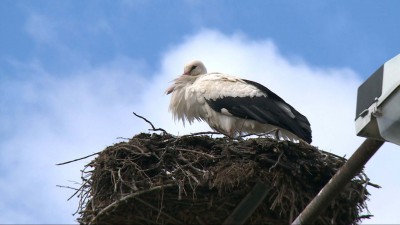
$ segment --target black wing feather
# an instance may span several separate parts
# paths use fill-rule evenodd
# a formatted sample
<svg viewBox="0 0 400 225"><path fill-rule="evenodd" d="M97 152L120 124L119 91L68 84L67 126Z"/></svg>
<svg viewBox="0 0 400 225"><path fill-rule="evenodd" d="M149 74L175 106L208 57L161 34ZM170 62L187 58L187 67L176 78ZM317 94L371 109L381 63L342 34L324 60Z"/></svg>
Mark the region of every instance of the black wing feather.
<svg viewBox="0 0 400 225"><path fill-rule="evenodd" d="M267 95L267 97L227 97L219 98L214 100L206 99L206 101L213 110L220 112L224 108L227 110L233 115L241 118L250 119L263 123L267 123L287 130L293 133L310 144L312 139L310 124L306 117L301 114L277 95L261 84L247 80L243 80L247 83L256 87ZM282 104L289 108L294 117L286 111L282 108Z"/></svg>

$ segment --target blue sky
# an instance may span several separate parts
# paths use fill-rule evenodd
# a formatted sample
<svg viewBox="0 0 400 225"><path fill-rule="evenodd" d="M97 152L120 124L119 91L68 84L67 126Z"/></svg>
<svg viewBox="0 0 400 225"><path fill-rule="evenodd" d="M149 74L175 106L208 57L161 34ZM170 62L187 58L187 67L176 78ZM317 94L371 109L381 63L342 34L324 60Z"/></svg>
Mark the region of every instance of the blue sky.
<svg viewBox="0 0 400 225"><path fill-rule="evenodd" d="M226 34L241 32L256 40L268 38L273 39L285 56L299 55L313 65L346 67L350 66L363 74L367 75L384 61L396 54L399 47L396 22L399 17L396 1L384 1L378 3L374 1L343 1L339 4L334 1L310 1L306 4L297 1L255 1L251 4L233 4L229 1L209 1L205 2L193 0L168 2L164 1L109 1L38 1L5 1L1 10L1 39L2 58L9 57L22 61L28 61L34 58L43 61L45 68L50 70L71 69L71 62L79 66L76 61L93 65L99 65L121 55L143 60L150 64L160 59L160 52L167 50L169 46L181 42L186 35L192 34L202 28L214 28ZM75 58L78 54L82 58Z"/></svg>
<svg viewBox="0 0 400 225"><path fill-rule="evenodd" d="M351 155L363 139L355 136L354 127L355 100L357 87L384 62L400 53L400 33L398 28L400 1L306 1L257 1L247 2L187 0L177 1L122 0L118 1L20 1L4 0L0 9L0 156L2 160L0 167L0 223L73 223L75 218L72 214L77 206L76 198L66 202L71 191L57 188L55 184L74 185L69 181L79 181L79 171L89 160L61 167L54 164L96 152L118 141L117 137L130 137L149 128L146 124L132 116L132 110L145 116L156 124L176 134L210 129L201 122L187 128L173 122L167 110L169 97L162 95L171 80L182 72L184 64L193 59L202 59L210 71L226 72L263 83L305 114L312 124L315 145L339 155ZM397 216L398 196L400 180L396 179L396 167L400 152L396 146L387 142L368 165L366 170L372 181L381 185L383 189L371 190L370 212L376 216L366 223L400 223Z"/></svg>

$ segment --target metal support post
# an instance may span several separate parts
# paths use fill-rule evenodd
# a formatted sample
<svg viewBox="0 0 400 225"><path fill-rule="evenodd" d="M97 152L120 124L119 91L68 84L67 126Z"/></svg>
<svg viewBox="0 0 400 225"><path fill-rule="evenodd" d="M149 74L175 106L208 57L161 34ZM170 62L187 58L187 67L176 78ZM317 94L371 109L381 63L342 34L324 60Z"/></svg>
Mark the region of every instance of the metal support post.
<svg viewBox="0 0 400 225"><path fill-rule="evenodd" d="M379 148L383 145L384 141L372 139L368 138L363 142L355 152L349 159L338 171L318 194L307 206L300 214L292 223L292 225L300 225L311 224L320 214L331 202L342 190L351 179L359 173L371 157L376 153Z"/></svg>

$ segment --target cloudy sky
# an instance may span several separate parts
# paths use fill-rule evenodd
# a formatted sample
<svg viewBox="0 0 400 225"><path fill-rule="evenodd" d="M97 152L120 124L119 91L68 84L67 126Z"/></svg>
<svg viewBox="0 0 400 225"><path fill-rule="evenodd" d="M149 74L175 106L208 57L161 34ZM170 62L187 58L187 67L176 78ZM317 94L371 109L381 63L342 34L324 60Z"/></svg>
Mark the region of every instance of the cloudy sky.
<svg viewBox="0 0 400 225"><path fill-rule="evenodd" d="M313 144L333 154L350 156L364 139L356 136L354 126L356 92L359 85L383 63L400 53L399 1L306 1L256 1L248 2L186 0L166 1L159 0L77 1L26 1L3 0L0 9L0 104L0 223L74 223L76 217L72 216L77 206L77 198L67 201L73 191L59 188L56 184L73 186L80 181L80 170L90 159L59 167L54 164L88 155L120 141L117 137L130 137L140 132L147 132L148 124L133 116L132 111L145 116L157 126L176 134L210 130L206 124L200 123L187 127L174 123L167 109L169 97L163 94L172 79L181 74L185 63L194 59L201 59L210 71L225 72L263 83L309 118L313 131ZM400 182L397 162L400 158L400 148L387 142L367 165L366 171L372 182L382 185L382 189L369 189L372 195L368 205L375 217L364 224L400 223L398 214Z"/></svg>

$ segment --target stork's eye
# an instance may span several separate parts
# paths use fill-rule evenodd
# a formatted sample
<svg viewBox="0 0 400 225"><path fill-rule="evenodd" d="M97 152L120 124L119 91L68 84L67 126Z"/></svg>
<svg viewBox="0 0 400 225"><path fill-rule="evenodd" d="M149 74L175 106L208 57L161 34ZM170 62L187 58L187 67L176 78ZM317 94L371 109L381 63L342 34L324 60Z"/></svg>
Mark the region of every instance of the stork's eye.
<svg viewBox="0 0 400 225"><path fill-rule="evenodd" d="M198 66L194 65L190 68L190 71L192 71Z"/></svg>

